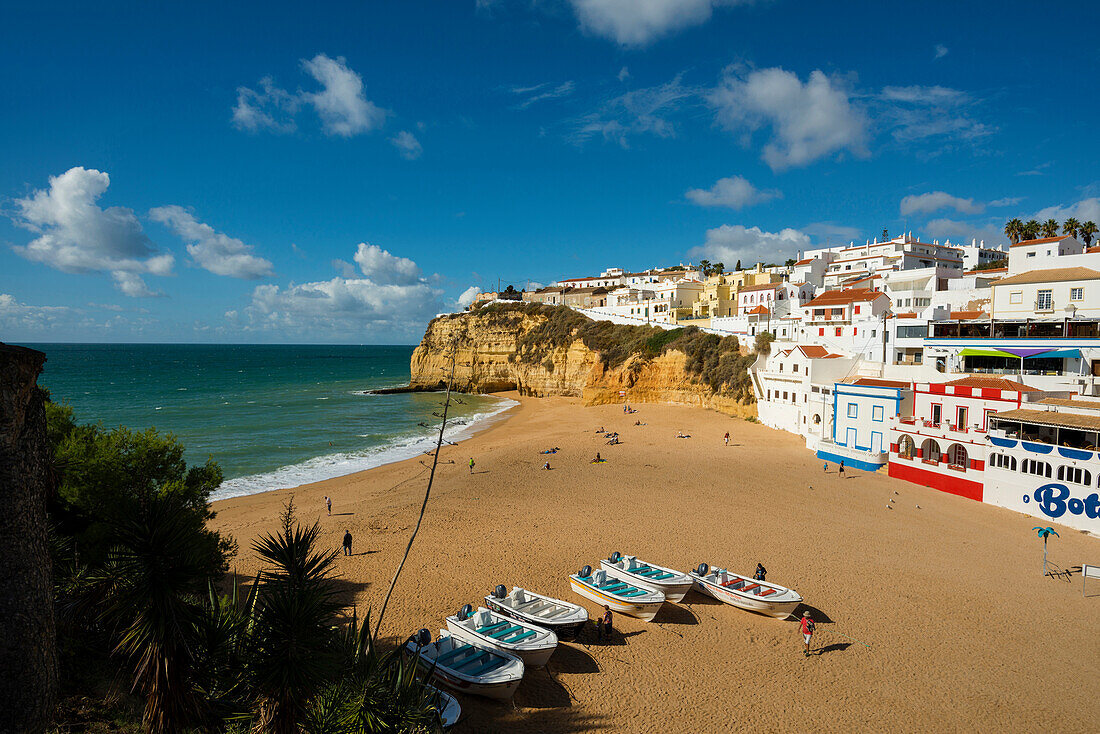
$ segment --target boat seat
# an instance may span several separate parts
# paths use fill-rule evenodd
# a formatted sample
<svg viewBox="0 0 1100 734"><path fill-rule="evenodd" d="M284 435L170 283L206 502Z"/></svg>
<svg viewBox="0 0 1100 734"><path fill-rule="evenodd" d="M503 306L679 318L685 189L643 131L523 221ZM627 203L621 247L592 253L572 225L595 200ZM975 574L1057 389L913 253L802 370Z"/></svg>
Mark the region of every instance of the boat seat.
<svg viewBox="0 0 1100 734"><path fill-rule="evenodd" d="M513 605L513 609L517 610L524 610L526 611L528 607L532 607L537 604L542 600L539 600L536 599Z"/></svg>
<svg viewBox="0 0 1100 734"><path fill-rule="evenodd" d="M562 607L546 617L548 619L554 619L567 613L571 610L566 607Z"/></svg>
<svg viewBox="0 0 1100 734"><path fill-rule="evenodd" d="M768 596L772 594L777 593L775 589L769 588L759 593L760 597Z"/></svg>
<svg viewBox="0 0 1100 734"><path fill-rule="evenodd" d="M476 632L480 634L486 634L492 631L497 630L502 627L507 626L511 626L511 623L507 621L502 621L487 626L475 629Z"/></svg>
<svg viewBox="0 0 1100 734"><path fill-rule="evenodd" d="M532 637L536 636L537 632L533 630L527 630L521 634L511 639L501 640L510 644L515 644Z"/></svg>
<svg viewBox="0 0 1100 734"><path fill-rule="evenodd" d="M647 593L646 591L638 589L633 589L633 590L622 593L621 596L628 597L633 597L643 595Z"/></svg>
<svg viewBox="0 0 1100 734"><path fill-rule="evenodd" d="M470 673L462 668L474 669L487 660L493 657L492 654L486 651L483 651L478 654L471 657L458 664L450 666L453 670L459 671L469 675Z"/></svg>
<svg viewBox="0 0 1100 734"><path fill-rule="evenodd" d="M749 591L753 589L759 588L759 584L751 583L739 589L739 591L745 592Z"/></svg>
<svg viewBox="0 0 1100 734"><path fill-rule="evenodd" d="M500 639L507 635L523 629L525 629L519 625L512 625L507 628L488 635L487 636L493 639Z"/></svg>
<svg viewBox="0 0 1100 734"><path fill-rule="evenodd" d="M468 644L463 644L463 645L456 647L451 650L436 657L436 662L440 664L444 664L457 657L462 653L474 648Z"/></svg>
<svg viewBox="0 0 1100 734"><path fill-rule="evenodd" d="M464 673L470 676L480 676L502 667L510 662L506 657L495 656L478 668Z"/></svg>
<svg viewBox="0 0 1100 734"><path fill-rule="evenodd" d="M599 587L600 590L615 594L623 590L630 588L629 585L622 582L615 581Z"/></svg>

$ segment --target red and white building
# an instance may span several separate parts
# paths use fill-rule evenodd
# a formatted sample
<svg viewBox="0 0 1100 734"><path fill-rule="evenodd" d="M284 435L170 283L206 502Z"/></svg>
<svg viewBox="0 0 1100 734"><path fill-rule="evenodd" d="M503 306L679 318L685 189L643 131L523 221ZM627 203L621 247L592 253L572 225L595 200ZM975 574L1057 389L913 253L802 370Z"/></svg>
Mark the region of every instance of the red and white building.
<svg viewBox="0 0 1100 734"><path fill-rule="evenodd" d="M918 383L914 384L913 415L899 417L891 432L888 472L890 476L983 502L984 474L988 441L989 417L995 413L1019 409L1029 394L1044 392L1002 377L970 376L945 383Z"/></svg>

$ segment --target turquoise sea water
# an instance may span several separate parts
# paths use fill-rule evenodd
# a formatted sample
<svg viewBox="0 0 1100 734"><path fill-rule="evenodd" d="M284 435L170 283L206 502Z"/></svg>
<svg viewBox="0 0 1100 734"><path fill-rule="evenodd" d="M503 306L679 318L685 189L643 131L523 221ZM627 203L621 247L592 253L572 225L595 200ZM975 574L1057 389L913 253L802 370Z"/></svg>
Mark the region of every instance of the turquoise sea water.
<svg viewBox="0 0 1100 734"><path fill-rule="evenodd" d="M79 421L140 429L151 426L176 434L186 447L188 462L201 462L211 455L221 467L226 478L216 497L238 496L320 480L415 456L431 446L434 426L438 429L441 393L370 395L367 390L408 384L411 346L187 345L26 344L47 354L47 362L39 383L49 389L54 400L71 404ZM463 395L450 413L456 422L447 437L459 438L512 403L507 400Z"/></svg>

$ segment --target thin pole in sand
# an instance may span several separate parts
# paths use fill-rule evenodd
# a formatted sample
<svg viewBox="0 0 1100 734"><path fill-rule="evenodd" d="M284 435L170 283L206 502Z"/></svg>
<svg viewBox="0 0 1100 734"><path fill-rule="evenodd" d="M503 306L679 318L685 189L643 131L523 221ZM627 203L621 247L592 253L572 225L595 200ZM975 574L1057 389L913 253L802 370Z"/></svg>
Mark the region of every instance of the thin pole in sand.
<svg viewBox="0 0 1100 734"><path fill-rule="evenodd" d="M385 597L375 628L374 637L376 641L390 597L409 554L423 519L433 483L442 444L444 440L443 436L451 400L450 398L457 359L457 339L451 343L450 353L447 357L450 361L450 371L447 382L445 397L443 405L443 413L427 486L417 522L400 563L395 573Z"/></svg>

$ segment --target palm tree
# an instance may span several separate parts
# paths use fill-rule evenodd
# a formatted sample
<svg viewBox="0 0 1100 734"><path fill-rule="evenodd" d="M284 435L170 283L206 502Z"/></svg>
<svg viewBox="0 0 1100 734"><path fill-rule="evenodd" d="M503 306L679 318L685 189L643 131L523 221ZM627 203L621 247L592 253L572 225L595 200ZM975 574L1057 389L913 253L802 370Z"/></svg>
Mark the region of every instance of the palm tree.
<svg viewBox="0 0 1100 734"><path fill-rule="evenodd" d="M1043 567L1043 575L1047 576L1047 542L1049 535L1053 534L1055 536L1060 538L1059 534L1050 527L1043 528L1039 527L1034 527L1033 530L1037 531L1038 537L1042 539L1044 544Z"/></svg>
<svg viewBox="0 0 1100 734"><path fill-rule="evenodd" d="M701 259L699 264L701 272L704 278L710 274L710 261L705 259Z"/></svg>
<svg viewBox="0 0 1100 734"><path fill-rule="evenodd" d="M1064 221L1062 228L1062 233L1068 236L1076 238L1078 236L1078 232L1081 225L1079 221L1075 218L1071 217Z"/></svg>
<svg viewBox="0 0 1100 734"><path fill-rule="evenodd" d="M1041 225L1042 235L1048 238L1052 238L1057 236L1059 232L1059 223L1053 218L1047 220Z"/></svg>
<svg viewBox="0 0 1100 734"><path fill-rule="evenodd" d="M1023 231L1022 235L1024 240L1028 240L1037 239L1041 231L1041 225L1036 219L1030 219L1023 226Z"/></svg>
<svg viewBox="0 0 1100 734"><path fill-rule="evenodd" d="M1090 220L1085 222L1080 225L1079 232L1080 236L1086 247L1090 246L1094 235L1099 231L1096 224Z"/></svg>
<svg viewBox="0 0 1100 734"><path fill-rule="evenodd" d="M1012 244L1018 244L1022 237L1023 233L1023 222L1017 218L1012 218L1006 224L1004 230L1005 235L1009 238Z"/></svg>

